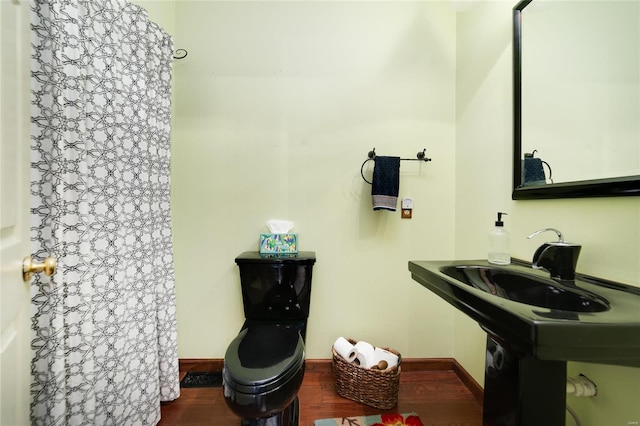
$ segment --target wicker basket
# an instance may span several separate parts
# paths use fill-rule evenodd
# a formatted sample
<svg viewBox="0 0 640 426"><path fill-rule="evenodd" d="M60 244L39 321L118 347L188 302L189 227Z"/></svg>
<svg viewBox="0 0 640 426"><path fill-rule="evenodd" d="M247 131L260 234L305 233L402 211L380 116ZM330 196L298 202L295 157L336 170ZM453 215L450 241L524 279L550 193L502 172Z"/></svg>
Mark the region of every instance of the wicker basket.
<svg viewBox="0 0 640 426"><path fill-rule="evenodd" d="M380 409L389 409L395 407L397 404L401 368L400 367L401 355L396 351L389 348L382 348L398 356L398 365L384 370L367 369L359 366L353 363L349 363L332 348L333 358L333 368L336 379L336 391L340 396ZM357 342L351 339L346 339L354 346Z"/></svg>

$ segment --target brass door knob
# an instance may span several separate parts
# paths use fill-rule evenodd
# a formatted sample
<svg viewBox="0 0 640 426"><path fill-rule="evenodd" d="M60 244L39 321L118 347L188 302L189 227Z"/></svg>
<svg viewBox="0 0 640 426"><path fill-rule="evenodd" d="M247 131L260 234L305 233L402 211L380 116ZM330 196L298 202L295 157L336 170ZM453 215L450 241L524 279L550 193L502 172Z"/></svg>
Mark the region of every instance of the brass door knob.
<svg viewBox="0 0 640 426"><path fill-rule="evenodd" d="M23 258L23 279L25 282L29 281L34 273L44 272L46 276L50 276L54 274L56 269L57 263L56 258L52 257L47 257L43 263L34 263L34 262L31 256Z"/></svg>

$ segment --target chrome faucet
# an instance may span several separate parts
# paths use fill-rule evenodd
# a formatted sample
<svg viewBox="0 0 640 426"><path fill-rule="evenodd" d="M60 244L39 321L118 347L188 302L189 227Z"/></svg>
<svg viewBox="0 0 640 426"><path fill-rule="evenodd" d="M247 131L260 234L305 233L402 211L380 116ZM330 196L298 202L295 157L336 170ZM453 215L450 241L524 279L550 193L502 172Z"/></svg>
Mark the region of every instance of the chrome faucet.
<svg viewBox="0 0 640 426"><path fill-rule="evenodd" d="M557 279L565 281L571 281L575 279L575 271L581 248L580 245L565 242L561 232L553 228L545 228L535 232L527 237L529 239L543 232L552 231L556 233L558 237L558 241L545 243L538 248L534 254L532 264L533 269L543 269L549 272L552 279Z"/></svg>

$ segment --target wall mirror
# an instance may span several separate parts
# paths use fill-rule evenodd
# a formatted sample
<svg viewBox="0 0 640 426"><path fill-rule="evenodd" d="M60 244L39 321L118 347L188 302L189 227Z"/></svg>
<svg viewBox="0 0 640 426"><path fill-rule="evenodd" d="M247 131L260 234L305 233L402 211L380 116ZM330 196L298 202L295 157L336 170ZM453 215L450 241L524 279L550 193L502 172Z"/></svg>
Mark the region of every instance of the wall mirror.
<svg viewBox="0 0 640 426"><path fill-rule="evenodd" d="M513 8L514 130L513 199L561 198L640 195L640 0L523 0Z"/></svg>

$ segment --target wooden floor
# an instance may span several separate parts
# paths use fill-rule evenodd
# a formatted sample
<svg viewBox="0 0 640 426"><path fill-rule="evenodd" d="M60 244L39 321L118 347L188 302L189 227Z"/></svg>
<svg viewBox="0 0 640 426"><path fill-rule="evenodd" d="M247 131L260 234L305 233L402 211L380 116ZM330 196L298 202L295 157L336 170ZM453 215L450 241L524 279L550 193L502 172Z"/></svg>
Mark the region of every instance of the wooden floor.
<svg viewBox="0 0 640 426"><path fill-rule="evenodd" d="M307 360L305 374L302 386L298 394L300 402L300 426L313 426L314 419L377 414L386 412L394 413L417 412L426 426L480 426L482 422L482 407L477 388L465 386L451 360L440 363L419 364L403 361L403 368L400 381L398 406L390 410L381 410L345 399L336 394L334 387L334 377L329 360ZM182 388L180 398L171 402L162 403L162 417L159 426L192 426L199 425L239 426L239 419L227 408L221 388L217 388ZM213 365L203 369L201 363L199 367L181 361L181 373L186 375L186 371L219 371L221 366Z"/></svg>

